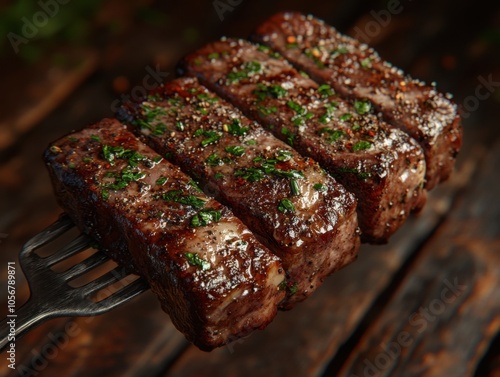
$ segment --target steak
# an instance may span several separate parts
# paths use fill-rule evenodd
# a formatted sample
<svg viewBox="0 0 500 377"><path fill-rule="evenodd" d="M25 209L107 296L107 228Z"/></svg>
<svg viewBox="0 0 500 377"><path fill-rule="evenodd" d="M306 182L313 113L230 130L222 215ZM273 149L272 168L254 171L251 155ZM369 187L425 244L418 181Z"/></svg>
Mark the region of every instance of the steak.
<svg viewBox="0 0 500 377"><path fill-rule="evenodd" d="M285 292L280 288L284 280L284 274L279 259L257 241L251 232L224 206L202 193L189 177L137 139L118 121L108 119L62 138L52 144L44 155L60 205L65 209L82 231L91 235L116 261L132 268L149 282L152 290L159 298L163 309L169 314L176 327L201 349L209 350L248 334L253 330L265 327L275 316L279 302L284 298Z"/></svg>
<svg viewBox="0 0 500 377"><path fill-rule="evenodd" d="M309 74L314 80L331 85L340 95L350 98L368 99L391 125L401 129L417 140L424 150L426 163L426 188L431 189L438 183L447 179L452 171L456 156L461 146L462 132L456 106L450 100L449 96L438 92L435 87L426 85L422 82L412 78L382 59L374 50L354 39L344 35L322 21L313 17L291 12L284 12L272 17L257 29L254 38L278 51L296 66Z"/></svg>
<svg viewBox="0 0 500 377"><path fill-rule="evenodd" d="M359 239L356 214L356 202L353 196L331 178L311 158L304 158L289 146L247 118L236 108L203 87L193 78L182 78L167 83L162 87L150 93L149 98L138 104L127 104L119 114L122 120L135 125L136 131L145 136L148 144L160 154L165 156L198 181L205 192L229 206L234 212L281 260L287 275L287 300L282 303L282 308L290 309L296 302L304 300L319 286L325 277L354 260L359 246Z"/></svg>
<svg viewBox="0 0 500 377"><path fill-rule="evenodd" d="M279 55L264 46L255 45L243 40L221 39L187 56L179 66L179 72L198 77L201 82L237 106L248 116L260 122L277 137L285 141L301 153L314 159L352 193L356 196L358 203L358 218L363 241L382 244L404 221L412 210L419 210L425 202L426 193L423 189L425 170L424 156L421 147L403 131L391 127L372 114L372 107L369 101L350 102L339 97L329 85L319 85L301 74Z"/></svg>

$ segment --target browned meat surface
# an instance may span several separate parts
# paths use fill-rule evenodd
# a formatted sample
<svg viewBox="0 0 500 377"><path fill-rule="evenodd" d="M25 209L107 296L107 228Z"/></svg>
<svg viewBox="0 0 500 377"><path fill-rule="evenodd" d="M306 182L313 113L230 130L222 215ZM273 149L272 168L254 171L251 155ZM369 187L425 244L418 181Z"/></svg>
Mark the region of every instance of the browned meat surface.
<svg viewBox="0 0 500 377"><path fill-rule="evenodd" d="M205 191L230 207L238 217L256 233L282 261L287 275L288 298L281 306L290 309L293 304L306 298L318 287L326 276L351 262L355 259L359 245L355 197L324 172L311 158L304 158L293 149L247 118L236 108L203 87L193 78L182 78L167 83L163 87L151 93L148 99L138 104L128 104L119 115L135 126L136 130L144 136L151 147L174 162L197 180Z"/></svg>
<svg viewBox="0 0 500 377"><path fill-rule="evenodd" d="M116 120L104 120L95 125L62 138L51 145L44 157L51 175L59 202L82 230L93 237L121 263L133 267L147 279L152 289L160 298L161 304L179 330L201 349L208 350L248 334L255 329L265 327L275 316L278 304L286 295L280 287L285 278L279 260L257 241L250 231L224 206L200 192L188 177L136 138Z"/></svg>
<svg viewBox="0 0 500 377"><path fill-rule="evenodd" d="M310 79L302 75L281 57L264 46L258 46L242 40L221 39L186 57L179 67L180 71L197 77L206 85L236 105L249 116L259 121L278 137L286 141L301 153L313 158L350 191L354 193L358 201L358 217L363 240L376 243L384 242L404 221L412 210L421 208L425 200L424 183L425 165L423 153L419 145L401 130L390 127L371 114L371 104L367 101L357 101L353 104L338 97L327 84L320 86Z"/></svg>
<svg viewBox="0 0 500 377"><path fill-rule="evenodd" d="M297 13L279 13L261 25L255 35L255 39L277 50L298 67L306 72L314 79L322 83L329 83L339 94L350 98L369 99L374 105L392 125L401 129L417 140L424 150L426 162L426 188L430 189L440 182L447 179L453 168L456 156L461 146L462 132L457 109L448 96L439 93L436 89L410 77L383 60L372 48L338 32L334 28L315 18Z"/></svg>

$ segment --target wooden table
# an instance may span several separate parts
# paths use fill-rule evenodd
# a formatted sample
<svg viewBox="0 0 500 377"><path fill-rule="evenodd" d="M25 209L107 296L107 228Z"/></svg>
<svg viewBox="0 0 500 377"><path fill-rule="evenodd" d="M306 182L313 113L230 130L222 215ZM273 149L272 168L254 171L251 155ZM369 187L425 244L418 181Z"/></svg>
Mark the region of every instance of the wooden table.
<svg viewBox="0 0 500 377"><path fill-rule="evenodd" d="M17 262L16 286L18 306L28 298L28 287L16 257L25 242L57 218L60 212L40 156L47 143L66 132L111 115L117 88L124 87L129 94L142 80L148 67L158 66L173 76L175 62L185 53L221 35L244 36L267 17L279 10L295 9L314 13L351 35L364 31L370 42L385 58L427 82L436 81L440 89L452 92L464 111L464 145L451 179L431 192L424 212L411 218L385 246L363 245L357 261L329 278L313 296L290 312L281 312L267 329L207 354L190 345L171 323L150 291L109 313L97 317L52 319L16 342L16 372L9 370L5 353L0 360L0 376L230 376L455 376L500 376L500 206L499 193L500 139L498 120L500 68L499 38L500 8L473 7L465 1L401 1L397 13L390 13L383 3L371 1L300 2L296 1L233 1L220 20L212 2L192 2L152 5L153 12L165 15L161 24L144 22L143 18L133 21L128 31L88 47L79 46L65 52L82 63L59 68L37 65L38 72L23 85L4 88L2 95L19 96L9 113L25 115L23 126L11 131L21 115L2 125L0 135L9 135L0 154L0 274L2 291L6 292L7 262ZM22 101L34 86L41 92L28 104ZM20 65L19 69L1 75L22 75L31 67ZM6 294L0 294L0 305L3 315L7 308Z"/></svg>

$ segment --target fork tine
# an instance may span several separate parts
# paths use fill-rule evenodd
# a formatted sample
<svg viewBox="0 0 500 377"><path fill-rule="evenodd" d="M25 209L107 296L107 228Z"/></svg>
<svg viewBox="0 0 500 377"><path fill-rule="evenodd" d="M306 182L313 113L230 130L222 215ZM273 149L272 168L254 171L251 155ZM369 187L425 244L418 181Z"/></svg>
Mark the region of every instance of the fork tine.
<svg viewBox="0 0 500 377"><path fill-rule="evenodd" d="M81 292L85 295L95 292L102 288L103 288L112 283L117 282L127 276L127 272L125 268L118 266L117 267L98 278L90 282L83 286L78 288Z"/></svg>
<svg viewBox="0 0 500 377"><path fill-rule="evenodd" d="M103 253L98 251L83 261L75 265L67 270L58 274L58 275L67 280L73 279L81 275L95 267L105 262L110 259L108 256Z"/></svg>
<svg viewBox="0 0 500 377"><path fill-rule="evenodd" d="M77 238L73 239L70 243L67 244L55 253L45 258L44 259L49 267L50 267L78 253L89 248L91 243L89 238L85 234L80 234Z"/></svg>
<svg viewBox="0 0 500 377"><path fill-rule="evenodd" d="M139 278L120 290L114 293L110 296L96 303L99 308L95 311L98 313L104 312L113 308L127 301L149 289L149 286L143 278Z"/></svg>
<svg viewBox="0 0 500 377"><path fill-rule="evenodd" d="M53 240L65 232L74 227L74 224L66 214L62 214L58 220L49 226L44 230L35 236L28 240L21 251L20 256L22 257L31 252L35 249L44 245Z"/></svg>

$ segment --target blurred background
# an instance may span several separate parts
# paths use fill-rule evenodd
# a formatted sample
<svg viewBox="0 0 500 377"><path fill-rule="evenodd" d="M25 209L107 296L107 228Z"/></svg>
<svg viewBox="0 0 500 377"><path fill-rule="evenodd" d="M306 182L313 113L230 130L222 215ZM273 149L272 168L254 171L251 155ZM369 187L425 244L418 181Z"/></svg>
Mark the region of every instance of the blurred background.
<svg viewBox="0 0 500 377"><path fill-rule="evenodd" d="M0 315L6 313L7 261L17 262L16 298L18 307L29 297L29 290L16 258L22 246L31 237L58 218L59 212L41 156L48 143L68 132L110 116L121 99L139 96L150 86L175 77L175 64L183 55L221 36L245 37L270 15L283 10L296 10L314 14L340 30L376 48L383 57L417 78L437 84L439 90L452 93L463 114L464 144L453 179L432 192L424 213L412 218L386 246L363 246L357 262L330 278L311 299L290 312L280 313L268 329L209 354L194 349L172 326L150 292L120 308L96 318L52 320L17 342L16 371L10 370L4 357L0 360L0 375L77 376L237 376L255 374L301 376L335 375L356 376L500 376L499 336L500 318L499 208L500 122L500 4L486 1L444 0L333 0L322 2L292 0L122 1L21 0L1 2L0 10L0 190ZM436 310L442 289L459 280L455 301ZM398 344L399 335L409 333L412 344ZM78 331L70 334L67 326L74 326ZM432 311L427 318L420 309ZM415 326L415 319L422 319L421 326Z"/></svg>

